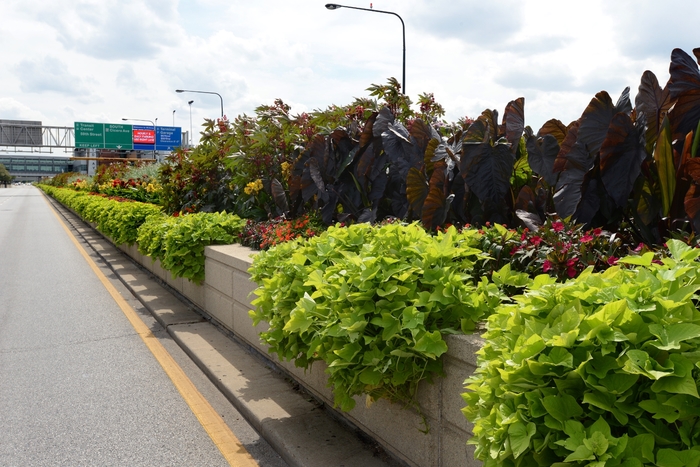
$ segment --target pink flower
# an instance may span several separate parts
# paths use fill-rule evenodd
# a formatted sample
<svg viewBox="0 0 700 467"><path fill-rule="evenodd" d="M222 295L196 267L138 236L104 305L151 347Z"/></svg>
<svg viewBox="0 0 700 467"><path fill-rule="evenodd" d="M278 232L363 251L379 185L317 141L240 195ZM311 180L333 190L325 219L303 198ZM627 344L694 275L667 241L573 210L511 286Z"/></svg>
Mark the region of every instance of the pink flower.
<svg viewBox="0 0 700 467"><path fill-rule="evenodd" d="M564 226L563 222L559 221L556 221L552 223L552 229L556 232L560 232L564 230Z"/></svg>
<svg viewBox="0 0 700 467"><path fill-rule="evenodd" d="M613 266L617 264L619 258L612 256L610 256L607 260L608 265Z"/></svg>
<svg viewBox="0 0 700 467"><path fill-rule="evenodd" d="M521 241L525 241L527 237L527 234L529 230L528 228L525 228L521 236Z"/></svg>
<svg viewBox="0 0 700 467"><path fill-rule="evenodd" d="M543 272L545 272L545 273L551 270L553 265L552 265L551 261L547 260L545 260L542 267Z"/></svg>
<svg viewBox="0 0 700 467"><path fill-rule="evenodd" d="M644 246L644 243L639 243L637 247L632 251L636 252L640 252Z"/></svg>
<svg viewBox="0 0 700 467"><path fill-rule="evenodd" d="M580 239L581 244L582 243L587 243L593 240L593 236L592 236L589 234L585 235Z"/></svg>
<svg viewBox="0 0 700 467"><path fill-rule="evenodd" d="M538 236L535 236L530 239L530 243L535 246L539 246L542 241L542 238Z"/></svg>
<svg viewBox="0 0 700 467"><path fill-rule="evenodd" d="M569 278L572 278L576 276L577 272L575 268L571 267L570 267L568 268L567 269L567 274Z"/></svg>
<svg viewBox="0 0 700 467"><path fill-rule="evenodd" d="M567 267L572 267L578 262L578 258L572 258L568 260L567 261Z"/></svg>
<svg viewBox="0 0 700 467"><path fill-rule="evenodd" d="M523 246L519 245L513 248L510 253L511 256L515 255L515 254L523 248L521 247Z"/></svg>
<svg viewBox="0 0 700 467"><path fill-rule="evenodd" d="M596 236L596 237L601 235L602 234L602 230L601 228L597 228L593 230L593 235Z"/></svg>

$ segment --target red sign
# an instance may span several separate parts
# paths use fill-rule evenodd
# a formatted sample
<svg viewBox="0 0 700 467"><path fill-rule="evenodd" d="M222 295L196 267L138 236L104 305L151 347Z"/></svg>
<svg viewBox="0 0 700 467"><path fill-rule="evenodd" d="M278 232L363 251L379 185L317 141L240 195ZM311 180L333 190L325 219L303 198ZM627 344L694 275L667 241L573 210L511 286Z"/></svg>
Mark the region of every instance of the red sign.
<svg viewBox="0 0 700 467"><path fill-rule="evenodd" d="M137 129L133 128L133 144L155 144L155 133L153 129Z"/></svg>

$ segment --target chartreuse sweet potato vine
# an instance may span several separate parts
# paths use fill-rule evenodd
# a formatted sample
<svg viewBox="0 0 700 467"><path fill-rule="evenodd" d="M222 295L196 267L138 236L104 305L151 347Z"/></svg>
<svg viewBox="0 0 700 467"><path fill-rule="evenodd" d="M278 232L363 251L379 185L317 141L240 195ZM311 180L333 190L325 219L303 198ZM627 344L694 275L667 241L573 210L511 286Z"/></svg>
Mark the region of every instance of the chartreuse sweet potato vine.
<svg viewBox="0 0 700 467"><path fill-rule="evenodd" d="M318 237L282 244L256 256L251 269L252 279L259 284L253 304L257 308L249 313L256 324L265 320L271 327L260 336L281 359L294 360L297 366L306 368L317 359L325 361L336 405L347 412L356 404L352 396L366 394L369 401L380 398L415 406L413 399L418 382L442 373L441 355L448 350L442 334L468 331L505 297L493 283L469 276L476 262L484 260L485 255L475 247L480 234L472 229L458 233L453 227L433 237L418 225L389 224L379 227L358 224L345 228L332 227ZM522 277L505 269L496 273L501 282L515 285Z"/></svg>
<svg viewBox="0 0 700 467"><path fill-rule="evenodd" d="M692 249L679 241L669 240L668 245L671 255L659 264L652 263L653 253L619 260L633 267L614 267L600 274L587 271L576 279L565 283L555 283L547 276L538 276L524 295L515 297L516 304L502 304L489 319L475 374L466 381L464 414L474 424L472 444L476 444L476 457L484 461L484 466L626 466L697 467L700 463L700 398L697 390L700 377L700 313L696 307L697 292L700 287L699 249Z"/></svg>

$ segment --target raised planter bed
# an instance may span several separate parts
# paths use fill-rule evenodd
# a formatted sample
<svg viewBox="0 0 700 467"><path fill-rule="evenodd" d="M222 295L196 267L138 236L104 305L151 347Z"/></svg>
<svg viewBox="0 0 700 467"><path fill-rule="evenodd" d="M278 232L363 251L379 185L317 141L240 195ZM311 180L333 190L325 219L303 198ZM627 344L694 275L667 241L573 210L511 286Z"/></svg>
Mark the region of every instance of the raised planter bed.
<svg viewBox="0 0 700 467"><path fill-rule="evenodd" d="M424 383L419 387L418 401L429 424L429 433L423 433L422 418L414 411L383 400L376 401L369 407L359 397L355 408L349 412L335 411L338 415L345 418L379 443L388 451L409 465L418 467L439 466L477 466L482 464L473 459L473 448L465 443L471 435L471 427L459 410L464 404L461 396L464 379L473 372L476 362L475 352L482 346L479 336L445 336L450 350L443 356L445 377L437 379L434 384ZM186 279L175 279L155 261L139 253L137 247L122 245L122 250L208 314L222 326L257 350L329 407L333 407L333 399L324 370L323 362L317 362L307 371L294 366L294 362L282 362L274 355L268 354L266 346L260 342L258 335L263 329L264 324L254 327L248 313L256 286L248 273L255 251L239 245L208 246L205 250L206 260L205 264L206 276L204 284L198 285Z"/></svg>

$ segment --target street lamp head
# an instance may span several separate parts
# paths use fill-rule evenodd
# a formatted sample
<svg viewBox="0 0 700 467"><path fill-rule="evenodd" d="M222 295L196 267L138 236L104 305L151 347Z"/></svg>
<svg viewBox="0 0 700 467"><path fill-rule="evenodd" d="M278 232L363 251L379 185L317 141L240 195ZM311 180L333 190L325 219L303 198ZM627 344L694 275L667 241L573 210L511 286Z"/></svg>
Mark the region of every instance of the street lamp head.
<svg viewBox="0 0 700 467"><path fill-rule="evenodd" d="M121 119L124 121L126 121L130 119L124 118Z"/></svg>
<svg viewBox="0 0 700 467"><path fill-rule="evenodd" d="M342 5L329 3L330 4L326 4L325 7L330 10L333 10L338 9L342 7Z"/></svg>
<svg viewBox="0 0 700 467"><path fill-rule="evenodd" d="M181 89L178 89L174 91L177 93L182 93L185 91Z"/></svg>
<svg viewBox="0 0 700 467"><path fill-rule="evenodd" d="M188 104L191 105L194 101L195 100L192 100L188 101Z"/></svg>

